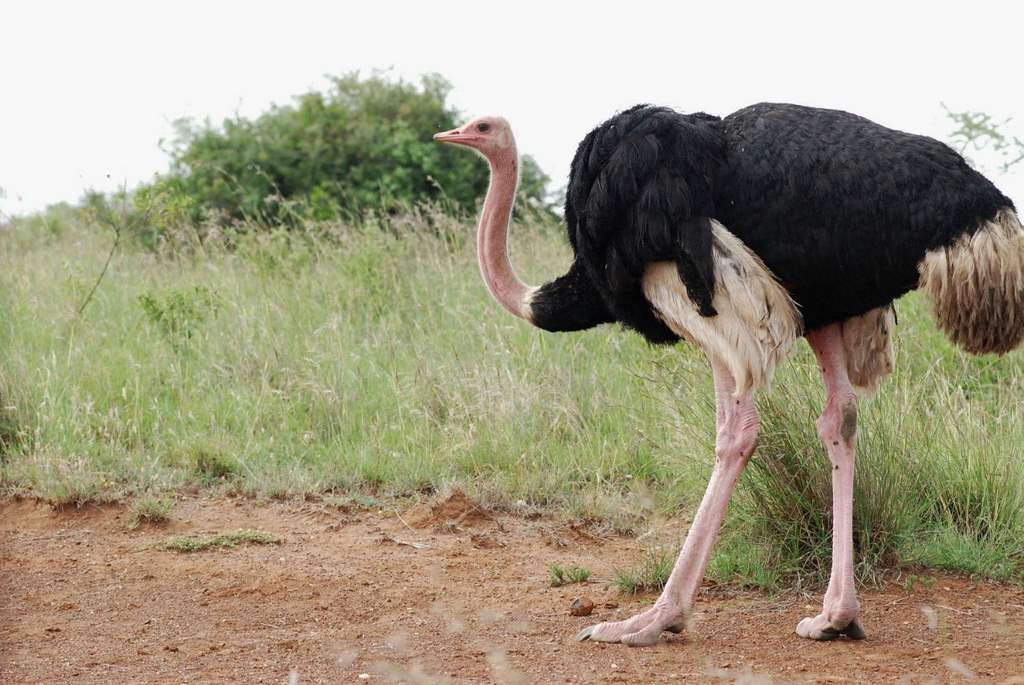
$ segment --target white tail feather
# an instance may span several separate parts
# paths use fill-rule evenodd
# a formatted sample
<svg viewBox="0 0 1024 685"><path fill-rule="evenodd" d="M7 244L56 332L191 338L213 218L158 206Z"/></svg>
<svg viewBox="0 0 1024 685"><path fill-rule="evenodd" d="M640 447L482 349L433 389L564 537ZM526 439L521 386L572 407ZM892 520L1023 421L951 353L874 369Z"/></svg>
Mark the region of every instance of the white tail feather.
<svg viewBox="0 0 1024 685"><path fill-rule="evenodd" d="M963 236L950 246L929 251L918 267L920 278L919 287L930 296L937 324L955 344L973 354L994 353L1002 354L1018 347L1024 340L1024 228L1015 213L1007 207L972 234Z"/></svg>

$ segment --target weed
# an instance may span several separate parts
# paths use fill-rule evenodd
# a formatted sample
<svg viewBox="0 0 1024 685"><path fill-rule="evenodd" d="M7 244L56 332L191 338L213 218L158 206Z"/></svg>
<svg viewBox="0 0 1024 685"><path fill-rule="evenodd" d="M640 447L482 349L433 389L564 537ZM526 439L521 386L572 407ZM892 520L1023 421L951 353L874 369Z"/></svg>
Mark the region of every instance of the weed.
<svg viewBox="0 0 1024 685"><path fill-rule="evenodd" d="M174 537L164 542L153 545L151 548L186 553L205 551L213 549L231 549L241 544L260 545L281 544L281 539L269 533L255 530L239 530L231 533L219 534L205 537L187 536Z"/></svg>
<svg viewBox="0 0 1024 685"><path fill-rule="evenodd" d="M160 525L168 522L170 512L175 504L172 498L162 497L147 493L136 497L132 502L130 507L131 515L129 522L129 528L134 529L143 524L151 524Z"/></svg>
<svg viewBox="0 0 1024 685"><path fill-rule="evenodd" d="M21 436L18 427L18 422L14 415L14 411L15 407L5 405L2 394L0 394L0 463L4 462L8 453L12 452L17 448Z"/></svg>
<svg viewBox="0 0 1024 685"><path fill-rule="evenodd" d="M622 593L635 594L643 592L660 592L667 582L678 554L678 549L674 550L670 548L654 548L646 551L637 566L627 569L616 569L614 577L614 583Z"/></svg>
<svg viewBox="0 0 1024 685"><path fill-rule="evenodd" d="M575 565L564 567L557 564L552 564L549 568L549 582L552 587L559 587L567 584L584 583L590 578L591 572L589 569Z"/></svg>
<svg viewBox="0 0 1024 685"><path fill-rule="evenodd" d="M975 575L983 575L1006 581L1021 581L1024 556L1024 545L1010 533L1002 533L996 540L987 535L982 536L945 527L939 527L921 535L910 548L907 557L908 561L920 566L942 569Z"/></svg>
<svg viewBox="0 0 1024 685"><path fill-rule="evenodd" d="M190 288L172 290L163 295L145 293L139 296L138 301L148 321L159 329L165 338L177 352L183 350L205 320L216 314L221 305L220 297L211 289L202 285L197 285Z"/></svg>
<svg viewBox="0 0 1024 685"><path fill-rule="evenodd" d="M921 576L914 574L909 574L901 584L904 591L908 594L912 594L918 584L928 590L929 590L935 585L936 581L935 577Z"/></svg>
<svg viewBox="0 0 1024 685"><path fill-rule="evenodd" d="M759 544L751 540L744 527L736 531L728 531L718 543L707 570L707 577L717 583L774 592L778 591L784 578L800 574L801 568L792 566L793 562L776 548L764 541Z"/></svg>
<svg viewBox="0 0 1024 685"><path fill-rule="evenodd" d="M202 450L198 450L193 453L193 468L207 484L230 478L236 473L237 464L225 455L215 452Z"/></svg>

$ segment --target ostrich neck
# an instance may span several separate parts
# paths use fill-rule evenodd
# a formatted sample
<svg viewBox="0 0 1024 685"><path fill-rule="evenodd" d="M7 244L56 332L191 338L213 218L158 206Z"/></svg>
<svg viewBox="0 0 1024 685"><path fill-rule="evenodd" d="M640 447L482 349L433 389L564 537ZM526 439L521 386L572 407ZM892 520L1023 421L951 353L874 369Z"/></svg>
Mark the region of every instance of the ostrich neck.
<svg viewBox="0 0 1024 685"><path fill-rule="evenodd" d="M508 231L519 178L518 173L519 161L517 151L513 148L489 159L491 173L489 186L481 214L477 238L477 253L482 276L493 297L511 313L526 320L531 321L530 297L535 289L525 284L516 276L508 258Z"/></svg>

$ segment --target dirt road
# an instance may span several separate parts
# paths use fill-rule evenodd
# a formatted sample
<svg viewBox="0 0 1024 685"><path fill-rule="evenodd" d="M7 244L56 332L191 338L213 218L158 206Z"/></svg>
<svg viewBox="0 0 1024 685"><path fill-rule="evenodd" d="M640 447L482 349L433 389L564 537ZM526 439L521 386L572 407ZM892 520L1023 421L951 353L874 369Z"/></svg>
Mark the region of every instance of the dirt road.
<svg viewBox="0 0 1024 685"><path fill-rule="evenodd" d="M815 610L818 597L703 592L689 631L648 650L573 641L576 631L591 622L630 615L651 598L622 597L608 584L614 568L633 564L641 553L632 539L600 536L554 519L527 519L482 514L464 499L405 512L332 509L315 504L261 504L245 500L187 499L178 503L167 526L127 529L128 511L115 505L58 512L29 500L0 503L0 683L387 683L562 683L761 682L794 683L967 682L1024 683L1024 589L944 576L862 595L865 642L811 643L792 633L798 619ZM152 547L174 536L228 532L252 528L275 534L282 543L184 554ZM546 571L552 562L590 567L596 579L582 585L550 588ZM567 608L577 595L586 595L597 604L591 617L572 617Z"/></svg>

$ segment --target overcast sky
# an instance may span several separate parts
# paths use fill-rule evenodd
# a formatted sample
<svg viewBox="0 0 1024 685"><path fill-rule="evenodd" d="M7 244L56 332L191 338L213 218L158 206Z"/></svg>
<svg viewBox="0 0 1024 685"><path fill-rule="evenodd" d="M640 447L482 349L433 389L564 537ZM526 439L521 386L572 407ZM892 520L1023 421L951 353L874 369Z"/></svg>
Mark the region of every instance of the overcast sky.
<svg viewBox="0 0 1024 685"><path fill-rule="evenodd" d="M940 108L984 110L1000 118L1020 116L1006 129L1024 137L1024 21L1014 3L782 2L646 2L583 3L495 1L398 3L381 0L362 2L92 2L5 2L0 17L0 185L6 193L0 208L6 214L24 213L61 200L76 201L87 188L107 190L134 185L167 168L168 159L158 146L180 116L220 121L233 114L254 115L309 88L324 85L323 74L388 67L404 78L437 71L454 83L452 102L467 114L502 114L512 122L522 151L533 155L559 186L564 183L574 147L587 130L617 110L642 101L723 115L757 101L783 101L846 109L892 127L946 139L951 126ZM1019 205L1024 205L1024 168L1009 176L991 176Z"/></svg>

